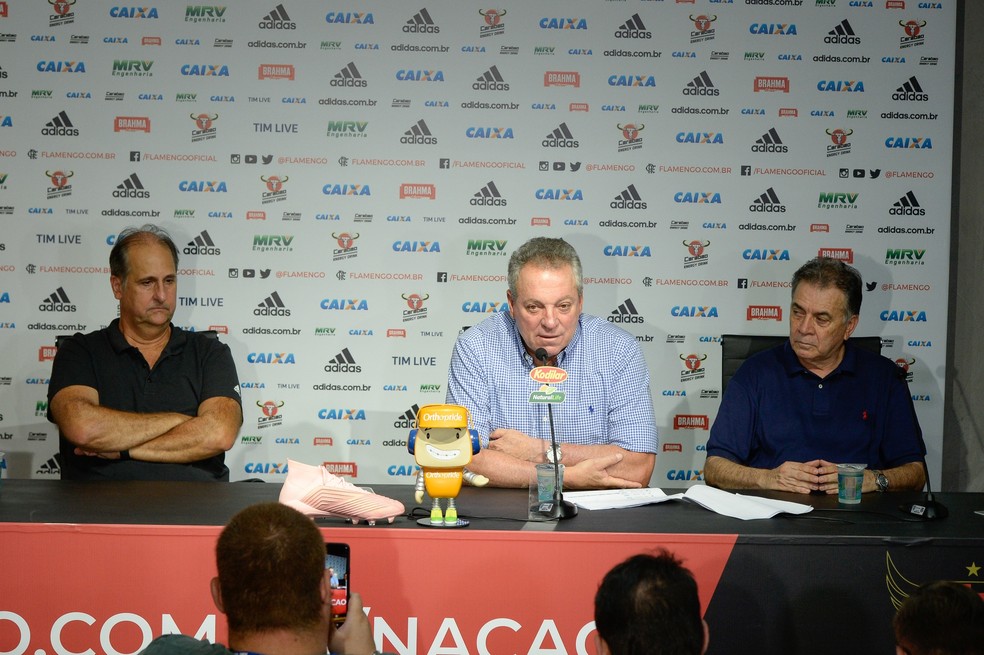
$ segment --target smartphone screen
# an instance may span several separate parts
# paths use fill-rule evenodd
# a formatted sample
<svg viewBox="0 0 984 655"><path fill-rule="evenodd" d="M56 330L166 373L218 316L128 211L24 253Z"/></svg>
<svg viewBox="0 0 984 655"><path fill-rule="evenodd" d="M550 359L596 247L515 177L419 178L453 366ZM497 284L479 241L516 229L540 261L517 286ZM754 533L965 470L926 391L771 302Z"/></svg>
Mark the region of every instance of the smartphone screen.
<svg viewBox="0 0 984 655"><path fill-rule="evenodd" d="M326 544L325 569L330 572L331 599L331 619L337 628L343 624L346 618L351 577L351 563L349 545L344 543L336 543L330 542Z"/></svg>

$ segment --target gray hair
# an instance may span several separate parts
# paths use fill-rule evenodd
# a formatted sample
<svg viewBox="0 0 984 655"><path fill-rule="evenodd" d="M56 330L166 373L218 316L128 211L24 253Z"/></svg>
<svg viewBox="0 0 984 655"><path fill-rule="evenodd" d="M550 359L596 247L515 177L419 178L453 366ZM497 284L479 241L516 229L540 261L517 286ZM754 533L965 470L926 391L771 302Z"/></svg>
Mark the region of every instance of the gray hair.
<svg viewBox="0 0 984 655"><path fill-rule="evenodd" d="M837 259L825 257L816 257L803 265L794 273L791 283L791 293L794 294L800 282L806 282L821 289L834 288L839 289L844 295L846 314L843 321L848 322L852 316L859 315L862 302L862 277L858 270Z"/></svg>
<svg viewBox="0 0 984 655"><path fill-rule="evenodd" d="M583 293L582 268L580 259L575 249L561 238L536 237L529 240L514 251L510 258L508 266L508 283L511 296L516 298L518 281L521 269L527 264L531 263L539 267L554 269L570 266L572 270L579 298Z"/></svg>

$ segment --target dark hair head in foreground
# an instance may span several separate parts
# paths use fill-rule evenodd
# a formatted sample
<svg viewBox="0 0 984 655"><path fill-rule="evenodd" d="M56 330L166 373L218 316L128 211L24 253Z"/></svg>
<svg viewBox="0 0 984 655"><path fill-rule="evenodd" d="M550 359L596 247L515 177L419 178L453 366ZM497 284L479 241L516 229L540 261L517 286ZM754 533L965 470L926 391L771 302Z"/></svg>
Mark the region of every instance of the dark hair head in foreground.
<svg viewBox="0 0 984 655"><path fill-rule="evenodd" d="M963 585L947 581L936 581L921 586L904 601L893 621L893 625L898 652L904 655L984 655L984 602L978 593Z"/></svg>

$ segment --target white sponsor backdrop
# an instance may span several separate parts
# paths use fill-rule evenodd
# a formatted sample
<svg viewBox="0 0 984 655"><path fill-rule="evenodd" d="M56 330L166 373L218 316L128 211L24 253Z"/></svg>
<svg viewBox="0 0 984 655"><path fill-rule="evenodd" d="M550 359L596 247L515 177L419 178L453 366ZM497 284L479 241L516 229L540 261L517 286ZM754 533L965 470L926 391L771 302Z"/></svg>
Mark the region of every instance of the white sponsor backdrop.
<svg viewBox="0 0 984 655"><path fill-rule="evenodd" d="M656 2L361 3L239 2L222 5L120 5L102 1L0 2L0 343L3 349L0 440L14 477L57 477L57 430L44 419L54 335L101 328L116 314L105 263L116 231L151 220L169 228L183 252L177 325L226 330L242 382L245 420L240 440L227 457L233 478L283 479L287 458L327 463L360 483L410 482L414 464L404 445L417 406L444 400L450 351L459 331L504 308L507 255L531 235L561 236L575 244L585 264L585 310L617 321L641 340L652 372L652 392L662 440L653 484L672 487L700 480L708 427L719 403L719 334L786 332L789 277L802 262L824 251L853 261L868 283L859 333L883 336L885 354L906 366L938 479L942 431L954 81L955 3L950 1Z"/></svg>

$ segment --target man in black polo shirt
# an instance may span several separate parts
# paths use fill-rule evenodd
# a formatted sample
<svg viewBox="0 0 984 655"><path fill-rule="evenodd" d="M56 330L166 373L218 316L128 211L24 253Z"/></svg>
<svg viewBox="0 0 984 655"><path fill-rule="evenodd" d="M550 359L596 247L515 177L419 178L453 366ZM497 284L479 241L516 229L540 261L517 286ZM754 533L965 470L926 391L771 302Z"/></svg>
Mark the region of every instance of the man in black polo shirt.
<svg viewBox="0 0 984 655"><path fill-rule="evenodd" d="M110 254L111 288L119 303L119 316L106 328L84 335L79 332L60 345L53 366L48 392L48 419L59 426L62 479L177 480L228 480L229 472L224 463L224 452L232 447L243 420L238 378L230 349L216 339L172 326L171 321L177 301L177 249L167 232L152 224L138 229L128 228L120 233Z"/></svg>

